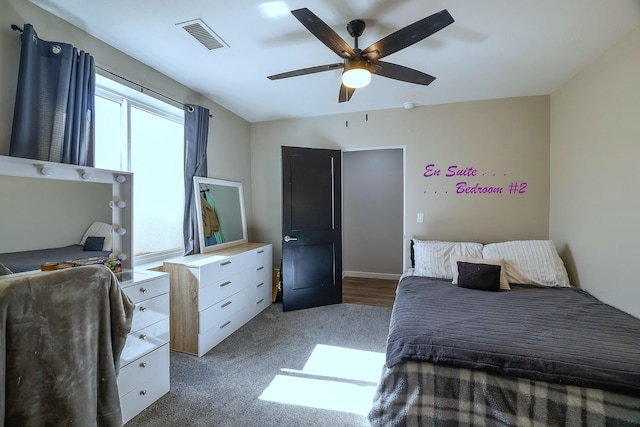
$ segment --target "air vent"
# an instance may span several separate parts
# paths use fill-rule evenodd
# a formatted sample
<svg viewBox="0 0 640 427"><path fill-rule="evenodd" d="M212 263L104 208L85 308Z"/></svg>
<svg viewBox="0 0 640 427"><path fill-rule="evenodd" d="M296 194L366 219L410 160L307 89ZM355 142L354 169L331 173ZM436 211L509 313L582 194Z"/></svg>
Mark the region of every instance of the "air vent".
<svg viewBox="0 0 640 427"><path fill-rule="evenodd" d="M223 40L200 19L193 20L176 24L176 25L181 27L205 47L209 50L212 50L225 47L229 47L227 43Z"/></svg>

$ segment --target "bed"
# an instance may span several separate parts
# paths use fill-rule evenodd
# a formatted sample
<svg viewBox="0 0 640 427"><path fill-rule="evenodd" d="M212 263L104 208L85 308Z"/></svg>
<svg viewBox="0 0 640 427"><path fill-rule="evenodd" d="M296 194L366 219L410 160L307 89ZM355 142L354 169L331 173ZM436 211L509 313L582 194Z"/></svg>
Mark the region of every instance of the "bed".
<svg viewBox="0 0 640 427"><path fill-rule="evenodd" d="M520 241L486 245L467 243L416 241L413 246L415 267L404 274L399 283L387 340L386 361L369 416L372 426L539 426L640 426L640 320L601 302L586 292L569 285L563 265L551 241Z"/></svg>

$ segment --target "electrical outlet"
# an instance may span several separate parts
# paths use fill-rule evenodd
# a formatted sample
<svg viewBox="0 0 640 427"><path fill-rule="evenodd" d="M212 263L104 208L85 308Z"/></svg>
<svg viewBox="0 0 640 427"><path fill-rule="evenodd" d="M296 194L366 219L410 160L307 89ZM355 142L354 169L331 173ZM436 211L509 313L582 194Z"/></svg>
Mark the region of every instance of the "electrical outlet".
<svg viewBox="0 0 640 427"><path fill-rule="evenodd" d="M419 223L423 223L424 221L424 213L418 213L417 216L417 222Z"/></svg>

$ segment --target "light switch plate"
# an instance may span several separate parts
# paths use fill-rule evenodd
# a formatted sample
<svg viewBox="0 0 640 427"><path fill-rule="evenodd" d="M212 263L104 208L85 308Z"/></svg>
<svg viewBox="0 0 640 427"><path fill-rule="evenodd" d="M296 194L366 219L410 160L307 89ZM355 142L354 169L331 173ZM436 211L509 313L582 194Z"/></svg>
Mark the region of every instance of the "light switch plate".
<svg viewBox="0 0 640 427"><path fill-rule="evenodd" d="M423 223L424 221L424 213L417 213L417 222L419 223Z"/></svg>

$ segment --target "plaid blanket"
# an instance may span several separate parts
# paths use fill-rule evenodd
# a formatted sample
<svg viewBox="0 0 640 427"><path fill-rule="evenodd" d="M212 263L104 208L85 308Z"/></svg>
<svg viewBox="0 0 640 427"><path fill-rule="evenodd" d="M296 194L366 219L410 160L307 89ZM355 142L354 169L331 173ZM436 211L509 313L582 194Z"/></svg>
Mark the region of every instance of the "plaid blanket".
<svg viewBox="0 0 640 427"><path fill-rule="evenodd" d="M596 427L601 426L629 427L640 425L640 396L632 396L597 389L550 383L514 377L510 377L474 370L436 365L424 362L404 362L390 368L384 367L369 417L370 424L375 427L416 426L446 427L451 426L583 426Z"/></svg>

